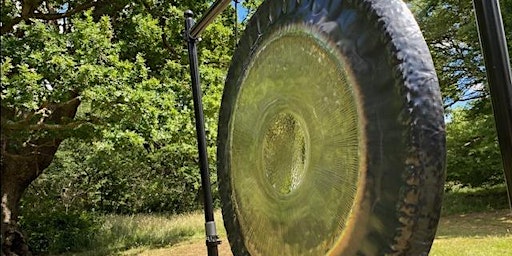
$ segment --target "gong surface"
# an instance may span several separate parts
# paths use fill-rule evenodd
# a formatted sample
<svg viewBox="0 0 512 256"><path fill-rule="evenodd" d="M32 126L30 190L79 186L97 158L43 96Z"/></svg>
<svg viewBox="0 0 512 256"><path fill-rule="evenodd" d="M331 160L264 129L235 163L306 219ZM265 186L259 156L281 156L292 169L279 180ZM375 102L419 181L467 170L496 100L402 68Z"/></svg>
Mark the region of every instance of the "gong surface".
<svg viewBox="0 0 512 256"><path fill-rule="evenodd" d="M324 42L320 34L307 28L290 26L274 33L272 37L261 44L260 51L255 54L241 85L230 130L231 177L240 224L247 241L246 245L253 251L261 255L272 255L282 250L287 255L313 254L318 255L327 252L342 235L353 209L358 189L358 178L365 173L361 156L365 156L363 139L360 109L357 103L358 97L341 57L336 55L336 50Z"/></svg>

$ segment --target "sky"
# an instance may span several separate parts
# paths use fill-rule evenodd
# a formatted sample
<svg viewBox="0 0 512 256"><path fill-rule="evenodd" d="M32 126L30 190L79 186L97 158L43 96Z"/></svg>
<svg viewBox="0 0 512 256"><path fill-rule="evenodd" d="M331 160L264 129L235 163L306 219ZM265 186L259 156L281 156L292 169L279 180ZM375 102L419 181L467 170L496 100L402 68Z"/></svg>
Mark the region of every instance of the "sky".
<svg viewBox="0 0 512 256"><path fill-rule="evenodd" d="M239 0L238 4L237 5L237 12L238 20L239 22L243 21L246 17L248 13L248 11L247 9L243 7L242 2L243 4L243 0ZM232 1L231 4L234 8L235 4L235 1Z"/></svg>

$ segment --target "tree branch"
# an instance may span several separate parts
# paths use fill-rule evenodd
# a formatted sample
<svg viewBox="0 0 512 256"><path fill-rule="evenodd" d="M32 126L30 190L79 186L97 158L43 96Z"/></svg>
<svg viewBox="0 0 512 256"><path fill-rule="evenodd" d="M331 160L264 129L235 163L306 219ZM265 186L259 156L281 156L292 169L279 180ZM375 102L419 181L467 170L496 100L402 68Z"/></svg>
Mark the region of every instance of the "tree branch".
<svg viewBox="0 0 512 256"><path fill-rule="evenodd" d="M5 35L4 34L12 31L14 26L20 23L23 19L21 16L17 16L19 17L16 17L8 23L0 27L0 31L1 35Z"/></svg>
<svg viewBox="0 0 512 256"><path fill-rule="evenodd" d="M4 124L5 129L14 130L28 130L32 131L45 130L57 131L68 130L76 128L84 124L89 122L81 119L80 121L76 121L64 124L49 124L42 122L37 123L28 125L24 122L18 122L6 121Z"/></svg>
<svg viewBox="0 0 512 256"><path fill-rule="evenodd" d="M2 117L1 125L7 129L16 130L24 129L23 127L29 126L30 122L34 116L41 115L45 115L48 111L53 112L59 108L64 108L69 107L76 104L79 104L79 97L76 96L71 99L65 102L59 103L52 103L50 104L46 103L39 107L38 111L33 111L25 115L22 120L16 121L5 120L12 117ZM7 109L2 109L2 112L7 111Z"/></svg>
<svg viewBox="0 0 512 256"><path fill-rule="evenodd" d="M164 48L168 50L172 56L179 57L175 48L170 45L167 39L167 37L163 31L162 35L161 34L162 41ZM163 28L162 27L162 32L163 30Z"/></svg>
<svg viewBox="0 0 512 256"><path fill-rule="evenodd" d="M464 98L460 99L456 99L452 102L448 104L444 105L444 109L450 108L450 107L459 102L464 102L473 100L478 99L482 99L487 97L487 95L485 94L480 94L478 95L471 96Z"/></svg>
<svg viewBox="0 0 512 256"><path fill-rule="evenodd" d="M64 18L69 17L79 12L86 10L95 6L102 1L93 0L95 1L88 2L78 6L64 13L32 13L31 17L34 18L44 20L52 20Z"/></svg>
<svg viewBox="0 0 512 256"><path fill-rule="evenodd" d="M84 121L80 120L82 121L69 122L71 123L63 124L52 124L40 123L32 125L27 126L26 129L35 131L36 130L46 130L57 131L68 130L76 128L82 125L83 124L87 123L87 121Z"/></svg>
<svg viewBox="0 0 512 256"><path fill-rule="evenodd" d="M37 8L43 1L26 1L23 3L21 16L16 17L8 23L0 27L0 33L3 35L12 31L16 25L25 20L32 18L49 21L50 20L54 20L69 17L75 14L86 10L99 5L100 3L104 3L100 0L94 0L77 6L63 13L44 13L36 12Z"/></svg>
<svg viewBox="0 0 512 256"><path fill-rule="evenodd" d="M171 55L171 56L175 57L180 58L180 56L175 48L171 46L165 33L165 19L164 19L162 14L157 11L156 12L149 3L143 0L141 1L140 1L145 9L150 13L153 18L158 18L158 22L160 27L162 30L162 36L161 34L162 44L164 48L164 49L168 50Z"/></svg>

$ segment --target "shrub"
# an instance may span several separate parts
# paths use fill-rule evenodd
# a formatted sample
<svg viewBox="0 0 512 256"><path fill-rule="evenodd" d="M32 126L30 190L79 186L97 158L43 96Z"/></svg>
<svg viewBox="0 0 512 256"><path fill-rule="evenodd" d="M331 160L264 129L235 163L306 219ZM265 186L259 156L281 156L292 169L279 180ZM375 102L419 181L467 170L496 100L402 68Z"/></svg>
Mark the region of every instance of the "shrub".
<svg viewBox="0 0 512 256"><path fill-rule="evenodd" d="M79 251L89 249L94 243L95 239L95 235L100 228L100 224L95 214L83 211L81 212L77 211L67 212L60 209L46 209L42 213L40 208L37 212L33 211L25 211L20 223L25 232L28 234L28 243L31 250L35 253L59 253L71 251Z"/></svg>

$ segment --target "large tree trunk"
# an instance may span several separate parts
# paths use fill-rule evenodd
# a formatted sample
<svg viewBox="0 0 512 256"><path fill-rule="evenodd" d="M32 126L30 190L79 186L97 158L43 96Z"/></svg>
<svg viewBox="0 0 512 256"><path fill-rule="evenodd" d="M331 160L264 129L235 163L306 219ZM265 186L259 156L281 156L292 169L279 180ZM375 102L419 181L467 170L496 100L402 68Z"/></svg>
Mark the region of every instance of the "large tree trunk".
<svg viewBox="0 0 512 256"><path fill-rule="evenodd" d="M2 243L2 255L31 255L24 236L18 224L19 210L19 205L21 197L26 189L42 172L50 164L61 141L56 139L54 142L41 147L35 152L25 155L10 154L9 152L2 150L1 179L1 199L2 221L1 225Z"/></svg>
<svg viewBox="0 0 512 256"><path fill-rule="evenodd" d="M17 224L19 213L19 202L24 191L30 182L35 179L36 173L30 170L34 169L32 164L24 157L19 157L2 152L1 181L1 197L2 219L1 227L2 239L2 255L28 255L30 254L23 235L20 230Z"/></svg>
<svg viewBox="0 0 512 256"><path fill-rule="evenodd" d="M0 141L1 149L1 216L2 256L27 255L31 255L26 239L18 224L19 213L19 203L24 192L33 181L50 165L59 146L63 139L56 136L34 136L35 139L26 138L26 140L14 139L10 138L15 136L17 132L14 128L10 128L2 122L2 132ZM53 125L58 125L69 120L74 118L80 102L76 97L75 100L71 100L63 104L55 105L51 115L45 120ZM9 110L2 108L2 118L8 118Z"/></svg>

